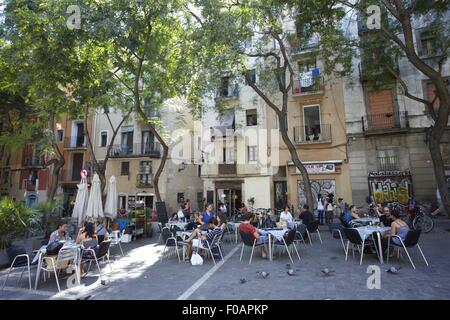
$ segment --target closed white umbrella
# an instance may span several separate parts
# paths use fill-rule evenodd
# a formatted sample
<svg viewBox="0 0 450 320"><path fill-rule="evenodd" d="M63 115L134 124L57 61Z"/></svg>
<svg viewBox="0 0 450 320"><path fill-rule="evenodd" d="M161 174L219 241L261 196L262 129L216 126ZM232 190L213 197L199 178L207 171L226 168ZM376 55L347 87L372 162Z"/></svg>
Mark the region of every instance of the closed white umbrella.
<svg viewBox="0 0 450 320"><path fill-rule="evenodd" d="M77 219L78 223L78 226L80 226L84 218L86 211L88 200L88 188L86 176L82 174L81 182L77 185L78 189L74 206L72 214L72 217Z"/></svg>
<svg viewBox="0 0 450 320"><path fill-rule="evenodd" d="M105 203L104 211L104 215L112 219L115 219L117 215L117 187L116 180L115 176L111 176L109 180L109 182L107 190L107 195Z"/></svg>
<svg viewBox="0 0 450 320"><path fill-rule="evenodd" d="M91 218L96 219L104 216L103 211L102 199L101 194L101 183L98 174L95 174L93 178L88 203L86 211L86 215L85 217L86 219Z"/></svg>

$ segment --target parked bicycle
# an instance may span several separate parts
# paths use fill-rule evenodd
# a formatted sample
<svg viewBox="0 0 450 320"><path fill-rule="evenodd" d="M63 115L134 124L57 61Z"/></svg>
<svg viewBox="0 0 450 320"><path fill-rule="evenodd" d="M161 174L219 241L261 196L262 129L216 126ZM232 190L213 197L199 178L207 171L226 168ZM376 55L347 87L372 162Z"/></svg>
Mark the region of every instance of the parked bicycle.
<svg viewBox="0 0 450 320"><path fill-rule="evenodd" d="M399 212L402 219L413 229L418 230L422 230L422 232L427 233L431 231L434 227L434 222L428 214L424 206L415 201L414 200L412 204L410 200L410 205L408 206L402 204L398 202L390 202L389 205L391 211L395 210Z"/></svg>

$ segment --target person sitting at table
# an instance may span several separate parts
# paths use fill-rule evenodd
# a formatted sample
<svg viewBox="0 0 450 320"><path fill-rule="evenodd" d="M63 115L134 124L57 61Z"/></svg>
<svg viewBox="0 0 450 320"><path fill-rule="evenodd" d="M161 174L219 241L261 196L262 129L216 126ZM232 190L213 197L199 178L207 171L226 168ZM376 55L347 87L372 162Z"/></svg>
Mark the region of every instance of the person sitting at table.
<svg viewBox="0 0 450 320"><path fill-rule="evenodd" d="M252 214L251 213L247 213L244 217L244 221L239 225L239 232L249 234L252 241L257 240L255 244L267 244L269 239L267 235L260 235L257 230L250 222L252 218ZM262 250L261 252L262 256L263 259L267 258L267 251L266 246L261 246Z"/></svg>
<svg viewBox="0 0 450 320"><path fill-rule="evenodd" d="M48 243L51 243L56 241L69 240L69 236L67 230L67 223L60 221L57 226L57 230L51 233Z"/></svg>
<svg viewBox="0 0 450 320"><path fill-rule="evenodd" d="M382 212L379 216L380 223L381 223L383 227L390 227L392 223L392 219L391 212L389 208L390 207L385 206L384 208L383 206Z"/></svg>
<svg viewBox="0 0 450 320"><path fill-rule="evenodd" d="M184 216L188 222L189 219L190 221L191 208L190 199L187 199L183 207L183 212Z"/></svg>
<svg viewBox="0 0 450 320"><path fill-rule="evenodd" d="M382 246L383 254L386 250L388 245L389 237L394 237L389 240L397 245L401 245L401 244L398 238L392 236L399 236L404 242L409 229L410 231L408 224L402 220L400 218L400 214L398 211L394 211L392 212L391 213L391 220L392 220L390 232L385 234L381 242Z"/></svg>
<svg viewBox="0 0 450 320"><path fill-rule="evenodd" d="M352 217L351 210L353 209L354 205L351 205L349 208L349 210L345 210L341 215L341 219L348 225L346 227L350 226L351 228L352 224Z"/></svg>
<svg viewBox="0 0 450 320"><path fill-rule="evenodd" d="M284 208L284 211L281 212L280 217L280 222L286 222L286 224L293 222L293 218L291 213L290 210L289 206L286 205Z"/></svg>
<svg viewBox="0 0 450 320"><path fill-rule="evenodd" d="M216 214L213 210L213 205L209 203L208 202L205 206L205 211L200 214L200 223L203 227L203 225L207 226L209 222L209 221L212 217L216 216Z"/></svg>
<svg viewBox="0 0 450 320"><path fill-rule="evenodd" d="M77 244L81 244L84 249L95 249L98 243L98 239L97 238L95 225L91 222L87 222L84 227L80 229L76 241ZM82 261L80 265L80 272L84 274L84 266L83 259L92 259L93 257L92 251L82 250Z"/></svg>
<svg viewBox="0 0 450 320"><path fill-rule="evenodd" d="M244 214L248 213L248 209L245 204L246 203L241 203L240 213L243 215L246 215Z"/></svg>
<svg viewBox="0 0 450 320"><path fill-rule="evenodd" d="M178 223L179 219L178 221L178 213L176 212L174 212L168 222L171 223Z"/></svg>
<svg viewBox="0 0 450 320"><path fill-rule="evenodd" d="M109 234L106 227L106 219L104 218L99 218L97 221L96 229L96 233L98 241L98 243L100 243L105 240L108 239L109 235Z"/></svg>
<svg viewBox="0 0 450 320"><path fill-rule="evenodd" d="M181 205L177 213L178 219L178 221L183 221L185 217L183 210L183 205Z"/></svg>
<svg viewBox="0 0 450 320"><path fill-rule="evenodd" d="M358 214L357 209L355 205L351 205L350 207L350 211L352 219L358 219L360 218Z"/></svg>
<svg viewBox="0 0 450 320"><path fill-rule="evenodd" d="M306 203L303 207L304 211L302 212L301 212L300 216L299 216L302 221L303 224L307 226L308 225L314 221L315 221L315 219L313 213L309 211L309 207Z"/></svg>
<svg viewBox="0 0 450 320"><path fill-rule="evenodd" d="M202 235L202 231L198 228L194 230L190 237L186 240L187 244L187 254L190 259L192 252L192 247L200 247L200 241L203 247L207 248L209 243L211 244L215 237L219 237L222 233L226 226L226 222L222 216L222 215L218 214L217 216L211 218L208 223L209 227L209 231L206 235ZM196 239L200 236L200 239Z"/></svg>

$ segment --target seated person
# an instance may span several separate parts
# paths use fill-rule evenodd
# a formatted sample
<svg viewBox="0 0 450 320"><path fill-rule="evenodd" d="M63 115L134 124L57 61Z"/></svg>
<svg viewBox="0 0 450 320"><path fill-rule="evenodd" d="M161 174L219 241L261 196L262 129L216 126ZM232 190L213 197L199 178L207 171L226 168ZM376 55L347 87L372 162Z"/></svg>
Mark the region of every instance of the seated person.
<svg viewBox="0 0 450 320"><path fill-rule="evenodd" d="M389 207L385 206L382 210L382 214L379 214L379 218L381 223L383 227L390 227L392 223L392 218L391 213Z"/></svg>
<svg viewBox="0 0 450 320"><path fill-rule="evenodd" d="M201 225L201 221L200 214L199 212L194 212L194 213L191 217L191 221L185 226L185 230L192 230L196 228L197 228L198 225Z"/></svg>
<svg viewBox="0 0 450 320"><path fill-rule="evenodd" d="M408 225L407 224L407 223L400 219L400 215L398 211L393 211L391 214L391 220L392 220L390 233L386 233L383 238L382 241L382 246L383 254L386 250L388 245L388 238L394 236L398 236L404 241L409 230L410 230ZM390 241L395 244L397 245L401 245L401 244L400 240L396 237L392 237Z"/></svg>
<svg viewBox="0 0 450 320"><path fill-rule="evenodd" d="M178 223L178 215L175 211L175 214L174 212L169 220L169 223Z"/></svg>
<svg viewBox="0 0 450 320"><path fill-rule="evenodd" d="M67 223L63 222L59 222L57 228L58 229L51 233L48 243L51 243L56 241L69 240L69 236L67 230Z"/></svg>
<svg viewBox="0 0 450 320"><path fill-rule="evenodd" d="M268 241L268 236L266 235L260 235L257 230L250 222L252 218L252 214L251 213L247 213L244 217L244 221L239 225L239 232L249 234L252 241L257 240L255 244L266 244ZM267 253L266 246L261 246L262 250L262 257L263 259L267 258Z"/></svg>
<svg viewBox="0 0 450 320"><path fill-rule="evenodd" d="M293 218L291 212L290 214L290 210L289 206L286 205L284 209L285 210L281 212L280 217L280 222L286 222L286 224L287 224L293 221Z"/></svg>
<svg viewBox="0 0 450 320"><path fill-rule="evenodd" d="M83 228L81 228L76 239L76 243L83 245L84 249L95 249L98 243L97 238L95 231L96 229L94 223L90 222L85 223ZM82 250L82 261L80 265L80 272L83 273L84 271L84 264L83 259L90 259L95 258L91 251Z"/></svg>
<svg viewBox="0 0 450 320"><path fill-rule="evenodd" d="M206 248L208 247L208 244L211 244L215 237L221 235L223 231L226 226L226 222L222 224L223 218L219 215L215 216L217 217L212 217L209 221L209 231L206 235L202 235L201 230L198 228L194 230L190 237L186 240L187 244L187 254L190 259L192 252L192 247L200 247L200 241L203 247ZM200 236L200 239L196 239Z"/></svg>
<svg viewBox="0 0 450 320"><path fill-rule="evenodd" d="M213 210L213 205L209 203L208 202L205 206L205 211L200 214L200 224L201 224L203 229L207 228L208 224L210 219L216 215L216 214Z"/></svg>
<svg viewBox="0 0 450 320"><path fill-rule="evenodd" d="M98 243L100 243L104 240L108 239L109 235L109 234L106 228L106 219L102 218L99 218L97 222L96 230L97 240L98 238Z"/></svg>
<svg viewBox="0 0 450 320"><path fill-rule="evenodd" d="M350 212L353 220L354 219L358 219L360 218L357 212L357 210L356 206L352 205L351 207L350 205Z"/></svg>
<svg viewBox="0 0 450 320"><path fill-rule="evenodd" d="M301 212L300 216L299 216L302 221L302 222L304 225L308 225L314 221L315 221L315 219L313 213L309 211L309 207L306 203L303 207L304 211L302 212Z"/></svg>
<svg viewBox="0 0 450 320"><path fill-rule="evenodd" d="M353 209L354 205L351 205L349 209L350 210L345 210L341 215L341 219L348 225L344 227L351 226L352 222L352 217L351 210Z"/></svg>

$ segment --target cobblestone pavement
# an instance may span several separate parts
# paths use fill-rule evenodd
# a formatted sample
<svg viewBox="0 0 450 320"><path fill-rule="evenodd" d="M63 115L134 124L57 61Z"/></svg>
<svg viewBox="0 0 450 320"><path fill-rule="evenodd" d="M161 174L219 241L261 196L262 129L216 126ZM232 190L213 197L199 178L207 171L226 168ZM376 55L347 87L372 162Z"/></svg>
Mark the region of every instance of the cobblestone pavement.
<svg viewBox="0 0 450 320"><path fill-rule="evenodd" d="M62 290L59 294L53 277L45 282L40 281L37 291L27 289L27 281L25 274L18 286L17 281L20 272L16 271L9 280L4 290L0 290L0 299L173 299L237 299L377 299L450 299L450 231L450 219L438 219L434 230L430 233L421 235L421 246L431 266L427 267L416 249L411 250L412 259L416 265L416 271L412 268L405 254L402 260L393 257L388 264L380 265L375 256L365 255L360 267L358 257L349 256L349 260L345 262L345 257L340 241L331 237L326 227L321 230L323 245L318 238L313 238L313 245L299 244L301 261L294 257L295 276L287 275L287 264L291 263L286 253L279 257L277 253L273 262L260 258L259 249L250 266L248 262L250 249L245 247L243 261L239 261L241 246L233 243L225 246L225 261L215 266L209 258L202 266L193 266L187 261L178 264L177 257L172 256L159 261L163 246L155 243L157 238L145 239L123 245L126 257L121 257L117 250L112 260L113 274L106 264L101 264L103 277L110 282L106 285L102 285L97 270L93 267L91 272L83 278L81 286L68 289L63 275L60 282ZM381 288L369 290L366 283L369 276L367 269L369 265L381 266ZM389 266L401 267L398 274L386 273ZM0 285L4 282L6 270L0 270ZM326 277L321 271L325 268L335 271ZM268 277L264 279L257 274L262 271L269 273ZM34 285L34 272L32 272L32 280ZM241 283L241 279L245 279L245 283Z"/></svg>

